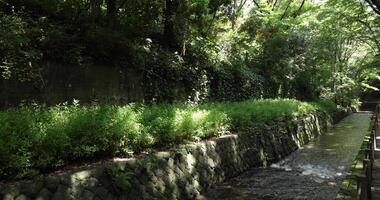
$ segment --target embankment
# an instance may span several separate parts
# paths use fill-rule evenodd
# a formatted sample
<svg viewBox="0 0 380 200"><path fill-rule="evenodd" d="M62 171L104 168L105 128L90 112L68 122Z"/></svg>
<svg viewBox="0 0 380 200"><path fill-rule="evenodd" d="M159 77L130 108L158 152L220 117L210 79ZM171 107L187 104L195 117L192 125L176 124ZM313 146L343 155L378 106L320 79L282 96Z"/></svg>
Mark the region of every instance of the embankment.
<svg viewBox="0 0 380 200"><path fill-rule="evenodd" d="M95 165L59 174L44 175L31 180L8 183L0 185L0 192L2 199L37 199L41 200L56 199L139 199L193 199L201 192L207 190L210 186L235 176L252 167L265 166L281 159L324 132L333 121L328 114L321 112L305 115L292 120L282 121L275 121L260 128L250 128L235 134L227 135L202 142L187 144L171 150L125 160L120 160L110 164Z"/></svg>

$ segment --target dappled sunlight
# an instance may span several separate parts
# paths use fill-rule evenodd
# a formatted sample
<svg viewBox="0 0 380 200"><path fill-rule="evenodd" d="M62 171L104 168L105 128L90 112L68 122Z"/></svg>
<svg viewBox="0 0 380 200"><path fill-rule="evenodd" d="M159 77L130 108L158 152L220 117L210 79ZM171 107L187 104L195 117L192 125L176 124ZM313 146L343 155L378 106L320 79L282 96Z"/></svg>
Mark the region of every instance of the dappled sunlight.
<svg viewBox="0 0 380 200"><path fill-rule="evenodd" d="M204 119L205 116L209 115L209 112L204 110L199 110L201 111L197 111L192 114L192 120L195 121L199 121L203 119Z"/></svg>
<svg viewBox="0 0 380 200"><path fill-rule="evenodd" d="M361 105L378 103L380 80L380 5L378 0L182 0L136 1L118 0L0 0L0 199L94 199L192 199L218 182L233 178L214 199L220 200L277 199L331 199L358 148L368 121L369 112L356 112ZM40 181L5 195L1 185L24 183L24 179ZM346 114L355 112L326 133L326 129ZM44 180L45 174L60 174L56 180ZM254 165L261 168L248 171L245 175L237 176ZM52 188L41 188L50 181L57 182ZM81 170L87 168L97 168L101 171ZM355 162L353 168L363 166ZM380 151L375 142L375 152ZM364 142L372 141L367 137Z"/></svg>
<svg viewBox="0 0 380 200"><path fill-rule="evenodd" d="M280 120L290 120L295 117L321 110L327 110L323 103L308 103L290 99L264 99L262 100L249 100L241 102L209 103L197 105L173 104L146 105L130 104L122 106L105 105L81 106L77 103L72 105L64 104L47 108L43 107L25 107L10 109L1 113L0 120L5 126L0 127L0 134L5 141L16 141L20 138L25 148L18 148L11 152L10 143L0 143L0 148L9 150L0 152L18 161L4 163L0 166L15 165L15 173L25 174L31 168L36 167L40 170L59 168L76 161L83 160L101 159L113 157L133 156L133 154L140 153L149 148L162 147L184 143L188 141L196 141L226 134L235 133L256 127L263 127ZM292 139L301 146L305 137L310 137L314 132L310 130L306 130L306 136L299 134ZM11 157L14 153L17 157Z"/></svg>
<svg viewBox="0 0 380 200"><path fill-rule="evenodd" d="M212 192L213 195L211 199L229 199L217 194L226 194L230 191L238 191L234 199L245 198L246 194L252 197L257 197L262 198L270 196L276 199L278 198L295 199L301 196L305 199L334 199L337 191L340 187L341 182L348 173L347 171L352 163L358 151L369 126L370 114L363 115L355 113L342 120L335 128L330 130L332 134L321 134L320 136L279 162L271 164L269 168L255 168L227 182ZM295 145L304 142L304 138L313 137L311 136L322 129L314 123L319 122L311 117L309 119L302 122L300 127L294 127L293 141ZM263 148L259 148L258 153L262 161L268 156ZM362 162L358 162L354 166L361 171L362 168ZM354 187L351 183L345 182L348 187ZM326 130L327 126L322 130ZM263 163L264 167L267 164Z"/></svg>
<svg viewBox="0 0 380 200"><path fill-rule="evenodd" d="M300 173L303 175L308 175L317 176L318 178L325 179L333 179L334 177L338 177L343 176L343 173L331 168L324 166L307 164L305 165L299 165L298 164L297 169L301 169L302 172Z"/></svg>

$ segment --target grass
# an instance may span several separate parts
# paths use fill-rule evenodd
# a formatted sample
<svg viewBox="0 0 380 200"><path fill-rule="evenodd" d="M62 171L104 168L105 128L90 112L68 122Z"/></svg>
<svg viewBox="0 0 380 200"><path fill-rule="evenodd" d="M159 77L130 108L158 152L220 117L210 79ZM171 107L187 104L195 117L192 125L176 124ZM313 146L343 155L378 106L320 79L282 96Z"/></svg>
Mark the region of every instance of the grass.
<svg viewBox="0 0 380 200"><path fill-rule="evenodd" d="M290 99L268 99L264 100L249 100L241 102L210 103L198 105L170 104L153 105L149 106L145 105L129 104L124 106L100 105L91 106L69 105L64 104L52 107L30 106L11 108L0 113L0 179L16 179L30 176L83 160L89 160L97 158L108 158L116 156L127 156L149 148L164 147L172 145L221 135L225 133L263 124L273 120L288 119L318 111L325 111L330 112L337 108L334 104L322 101L318 102L308 103Z"/></svg>

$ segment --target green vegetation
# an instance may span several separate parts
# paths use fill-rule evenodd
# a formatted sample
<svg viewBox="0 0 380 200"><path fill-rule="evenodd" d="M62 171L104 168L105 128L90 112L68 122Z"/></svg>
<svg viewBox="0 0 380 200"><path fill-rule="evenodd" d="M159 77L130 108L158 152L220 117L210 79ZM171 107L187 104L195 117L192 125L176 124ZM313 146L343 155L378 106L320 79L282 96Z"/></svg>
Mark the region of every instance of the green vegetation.
<svg viewBox="0 0 380 200"><path fill-rule="evenodd" d="M346 0L348 1L330 0L309 1L301 0L162 0L155 1L147 0L93 0L61 1L39 0L1 0L0 5L0 70L1 76L0 85L11 92L22 86L33 86L33 93L42 95L58 88L50 88L50 76L54 71L49 64L55 63L76 69L83 68L91 72L93 65L104 65L111 68L116 68L122 75L131 73L142 78L137 84L141 84L142 95L135 101L152 102L179 102L238 101L255 98L294 98L311 101L317 99L329 99L342 106L357 106L360 93L376 89L379 77L380 50L379 35L380 19L375 1ZM121 84L131 88L135 86L127 80Z"/></svg>
<svg viewBox="0 0 380 200"><path fill-rule="evenodd" d="M378 95L380 55L380 4L375 1L343 0L162 0L0 0L0 108L7 110L0 112L0 178L20 178L68 165L79 161L130 155L152 148L167 147L171 145L220 135L230 131L237 132L275 120L291 118L319 110L332 111L338 105L342 107L353 107L358 105L362 92L375 91L374 96ZM101 66L113 74L117 79L116 84L99 91L115 90L123 94L97 96L97 86L109 84L104 80L112 77L99 80L103 74L96 69ZM64 104L52 107L34 106L9 107L23 103L37 102L44 105L56 105L52 102L70 101L76 95L86 106ZM90 80L85 94L80 82L73 84L74 72L79 73L77 77ZM58 79L65 74L66 80Z"/></svg>
<svg viewBox="0 0 380 200"><path fill-rule="evenodd" d="M289 99L269 99L267 100L250 100L237 103L211 103L199 105L188 105L180 104L170 105L166 104L149 106L133 104L122 106L96 106L62 105L47 108L38 106L13 108L0 112L0 174L2 178L18 178L53 169L78 161L119 156L127 156L149 148L166 147L176 144L222 135L231 131L233 132L268 122L272 120L289 119L316 111L326 111L332 108L330 104L325 102L307 103Z"/></svg>
<svg viewBox="0 0 380 200"><path fill-rule="evenodd" d="M118 167L115 164L108 168L108 169L112 177L113 182L114 182L118 189L122 190L123 191L130 191L130 190L132 187L131 179L135 176L137 176L132 172L126 172L120 171Z"/></svg>

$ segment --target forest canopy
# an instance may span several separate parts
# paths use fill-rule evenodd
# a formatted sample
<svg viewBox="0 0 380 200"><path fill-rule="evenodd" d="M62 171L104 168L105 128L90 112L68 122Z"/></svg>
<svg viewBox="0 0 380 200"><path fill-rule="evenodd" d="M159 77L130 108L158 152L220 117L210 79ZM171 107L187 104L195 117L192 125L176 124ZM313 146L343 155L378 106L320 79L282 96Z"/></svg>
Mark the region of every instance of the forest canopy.
<svg viewBox="0 0 380 200"><path fill-rule="evenodd" d="M105 65L123 70L134 70L143 76L142 82L144 93L142 101L149 102L174 102L180 100L178 93L173 90L181 82L183 86L180 90L186 101L201 102L214 100L223 101L232 101L256 98L297 98L303 100L328 99L344 106L357 105L361 93L367 91L376 91L379 82L380 46L380 3L376 0L349 0L345 1L331 0L164 0L30 0L0 0L0 84L16 83L32 85L38 90L43 90L48 83L49 71L45 63L52 62L91 69L93 65Z"/></svg>

